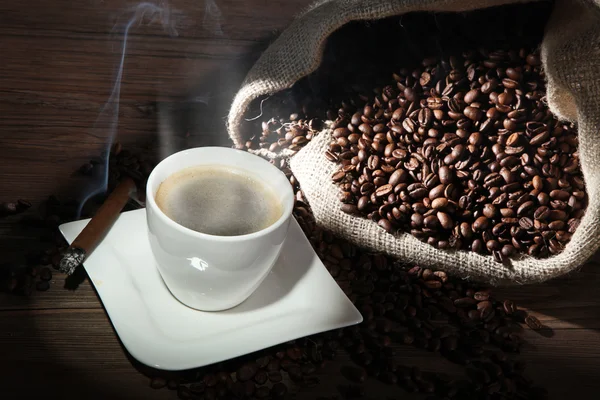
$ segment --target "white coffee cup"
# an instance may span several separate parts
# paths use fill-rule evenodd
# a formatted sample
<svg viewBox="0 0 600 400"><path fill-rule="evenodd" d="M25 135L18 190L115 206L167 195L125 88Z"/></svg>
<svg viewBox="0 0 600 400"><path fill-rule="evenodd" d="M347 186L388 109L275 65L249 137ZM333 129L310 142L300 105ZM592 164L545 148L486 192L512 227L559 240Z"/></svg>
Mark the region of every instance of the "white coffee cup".
<svg viewBox="0 0 600 400"><path fill-rule="evenodd" d="M294 195L289 181L281 171L264 159L243 151L221 147L202 147L181 151L166 158L155 167L148 179L146 195L146 211L150 244L160 273L167 287L180 302L192 308L205 311L217 311L231 308L243 302L254 292L270 272L278 257L287 233L294 203ZM273 189L281 204L282 216L274 223L261 231L239 236L218 236L201 233L182 226L171 219L156 205L155 196L161 183L171 175L183 169L200 165L229 166L244 170L251 176Z"/></svg>

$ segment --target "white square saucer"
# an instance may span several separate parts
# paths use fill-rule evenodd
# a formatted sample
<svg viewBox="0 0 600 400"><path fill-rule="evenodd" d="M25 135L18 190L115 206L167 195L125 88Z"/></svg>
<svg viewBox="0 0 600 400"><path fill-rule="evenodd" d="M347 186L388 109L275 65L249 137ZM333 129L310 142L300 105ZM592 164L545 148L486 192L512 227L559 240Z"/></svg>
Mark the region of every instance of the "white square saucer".
<svg viewBox="0 0 600 400"><path fill-rule="evenodd" d="M84 266L100 297L116 331L127 350L139 361L152 367L167 370L179 370L199 367L232 358L302 337L363 322L362 316L332 278L312 248L297 222L293 218L280 257L270 274L247 300L238 306L222 312L202 312L189 308L178 301L166 287L156 267L148 241L145 208L121 214L105 238L85 261ZM90 219L61 224L60 231L70 244Z"/></svg>

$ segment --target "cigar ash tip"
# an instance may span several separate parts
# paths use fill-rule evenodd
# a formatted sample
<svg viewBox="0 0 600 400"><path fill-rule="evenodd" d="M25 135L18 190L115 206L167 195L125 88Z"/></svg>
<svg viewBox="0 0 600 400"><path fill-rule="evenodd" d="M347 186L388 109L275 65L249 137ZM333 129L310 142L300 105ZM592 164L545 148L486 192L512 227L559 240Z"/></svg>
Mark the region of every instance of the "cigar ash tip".
<svg viewBox="0 0 600 400"><path fill-rule="evenodd" d="M59 270L67 275L71 275L75 270L81 264L85 258L86 254L85 250L77 247L69 247L64 253L59 266Z"/></svg>

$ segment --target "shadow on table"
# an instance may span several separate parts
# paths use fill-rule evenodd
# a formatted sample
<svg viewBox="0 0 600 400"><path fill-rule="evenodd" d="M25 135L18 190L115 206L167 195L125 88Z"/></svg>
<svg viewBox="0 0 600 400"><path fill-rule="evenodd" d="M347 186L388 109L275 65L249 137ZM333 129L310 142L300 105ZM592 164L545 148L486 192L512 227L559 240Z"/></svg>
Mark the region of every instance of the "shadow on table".
<svg viewBox="0 0 600 400"><path fill-rule="evenodd" d="M538 332L527 330L520 358L527 361L526 375L548 390L551 399L562 399L574 396L596 393L600 387L597 378L600 368L600 272L598 268L600 261L600 253L596 253L582 268L567 275L541 284L496 289L497 297L503 299L513 299L517 305L534 313L547 328Z"/></svg>
<svg viewBox="0 0 600 400"><path fill-rule="evenodd" d="M600 263L600 252L591 258L583 267L564 276L539 284L500 288L495 291L500 298L509 298L514 300L519 306L540 314L540 320L551 322L552 326L558 324L559 329L574 328L583 328L595 330L600 329L600 274L597 267Z"/></svg>

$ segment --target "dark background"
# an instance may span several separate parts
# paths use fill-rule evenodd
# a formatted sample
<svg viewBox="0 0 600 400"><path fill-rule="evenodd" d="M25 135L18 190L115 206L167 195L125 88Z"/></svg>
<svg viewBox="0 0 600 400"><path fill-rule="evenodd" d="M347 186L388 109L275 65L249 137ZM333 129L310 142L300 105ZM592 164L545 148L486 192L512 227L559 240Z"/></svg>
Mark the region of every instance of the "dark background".
<svg viewBox="0 0 600 400"><path fill-rule="evenodd" d="M83 179L74 173L82 163L101 154L109 134L104 119L93 129L100 111L110 95L120 53L124 23L131 14L125 11L136 3L112 0L52 1L33 0L20 2L0 0L0 202L26 198L37 207L49 194L58 194L61 198L80 197L86 189ZM179 35L171 38L157 25L132 28L125 61L117 138L127 148L159 156L182 147L212 144L229 145L224 126L229 104L244 75L263 50L310 1L226 0L171 1L173 21ZM66 398L128 399L133 398L174 399L176 394L165 389L156 392L148 387L147 372L125 354L92 287L86 282L76 291L63 290L64 276L56 273L50 290L27 298L0 293L0 395L6 399L39 398L51 395ZM549 338L527 331L521 358L528 361L528 375L551 392L552 398L594 394L600 387L597 378L600 368L600 299L597 261L566 277L539 286L522 286L499 290L502 296L509 296L536 314L555 334ZM480 25L466 25L462 18L435 18L432 23L414 23L407 46L418 42L424 33L439 32L426 48L437 51L448 37L438 34L449 25L472 36L481 28L501 39L505 33L499 27L505 18L519 18L531 27L532 36L540 36L541 13L500 11L480 20ZM0 258L17 260L27 251L39 245L36 231L18 225L16 218L0 219ZM349 360L342 354L321 373L322 385L298 393L298 398L314 399L319 395L335 395L343 381L338 372ZM425 370L456 374L456 369L434 354L404 346L398 350L403 364L420 366ZM370 399L411 398L399 388L370 383L365 386ZM351 63L355 64L349 73L354 74L362 59L359 54L346 53L350 61L336 57L328 59L336 75ZM346 34L343 41L379 38L378 29L395 21L368 26L371 37L362 33ZM528 31L509 31L515 37L530 38ZM412 47L412 57L419 57L423 47ZM364 54L375 53L376 46L364 48ZM394 57L402 58L404 54L391 51ZM374 65L367 56L366 65Z"/></svg>

